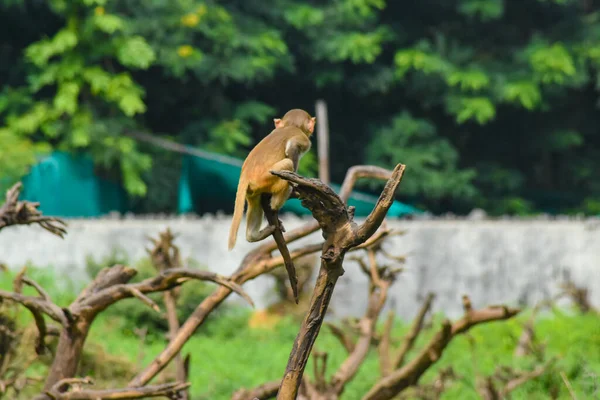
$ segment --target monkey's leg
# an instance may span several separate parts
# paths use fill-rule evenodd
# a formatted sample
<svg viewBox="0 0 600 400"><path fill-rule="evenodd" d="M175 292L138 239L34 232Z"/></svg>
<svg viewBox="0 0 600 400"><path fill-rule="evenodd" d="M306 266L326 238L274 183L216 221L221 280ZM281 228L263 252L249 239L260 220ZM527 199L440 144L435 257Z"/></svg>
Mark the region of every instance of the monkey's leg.
<svg viewBox="0 0 600 400"><path fill-rule="evenodd" d="M275 226L269 225L261 230L261 228L263 217L263 212L260 201L260 196L248 198L248 202L246 234L246 238L248 242L256 242L264 239L273 233L276 228Z"/></svg>
<svg viewBox="0 0 600 400"><path fill-rule="evenodd" d="M293 190L290 184L286 180L280 179L273 187L271 201L271 209L277 211L282 208L285 203L288 199ZM292 159L286 158L274 164L271 170L278 171L294 171L294 165Z"/></svg>

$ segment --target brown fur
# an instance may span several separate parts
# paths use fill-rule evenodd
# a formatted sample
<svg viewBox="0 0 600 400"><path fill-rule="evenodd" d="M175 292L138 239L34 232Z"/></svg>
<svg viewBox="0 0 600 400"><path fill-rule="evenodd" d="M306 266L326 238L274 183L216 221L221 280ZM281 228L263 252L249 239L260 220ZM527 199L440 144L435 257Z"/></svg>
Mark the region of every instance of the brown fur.
<svg viewBox="0 0 600 400"><path fill-rule="evenodd" d="M244 161L236 195L234 213L230 230L228 246L230 250L234 247L244 210L244 203L248 201L247 222L247 240L251 241L248 235L268 236L268 227L259 232L263 217L263 213L260 200L263 193L271 193L271 208L277 210L281 208L289 196L289 183L271 174L270 170L283 170L296 171L298 162L302 154L309 150L311 146L310 137L314 129L315 119L303 110L296 109L290 111L281 119L274 119L276 128L253 148ZM286 148L291 140L291 149L297 149L300 154L286 156Z"/></svg>

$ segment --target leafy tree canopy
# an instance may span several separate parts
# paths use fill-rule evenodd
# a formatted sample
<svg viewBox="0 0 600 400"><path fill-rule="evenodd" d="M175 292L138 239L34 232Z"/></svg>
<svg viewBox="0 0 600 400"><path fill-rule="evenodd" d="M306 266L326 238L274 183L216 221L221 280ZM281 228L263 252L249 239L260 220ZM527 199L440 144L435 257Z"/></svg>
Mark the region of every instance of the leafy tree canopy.
<svg viewBox="0 0 600 400"><path fill-rule="evenodd" d="M600 13L593 2L568 0L410 0L402 2L379 0L334 0L327 2L292 0L157 1L137 2L102 0L0 0L0 162L2 174L14 180L26 172L39 155L54 149L90 152L97 166L118 178L145 211L173 211L174 205L151 187L174 191L172 159L134 141L127 132L144 131L225 154L243 157L250 147L273 128L272 119L297 106L313 112L316 98L327 99L329 109L332 174L339 181L350 164L367 162L389 167L400 161L409 166L400 196L435 211L466 212L477 205L493 213L529 213L538 211L598 213L600 192L600 136L596 133L600 58ZM303 174L316 174L316 156L312 154L302 161Z"/></svg>

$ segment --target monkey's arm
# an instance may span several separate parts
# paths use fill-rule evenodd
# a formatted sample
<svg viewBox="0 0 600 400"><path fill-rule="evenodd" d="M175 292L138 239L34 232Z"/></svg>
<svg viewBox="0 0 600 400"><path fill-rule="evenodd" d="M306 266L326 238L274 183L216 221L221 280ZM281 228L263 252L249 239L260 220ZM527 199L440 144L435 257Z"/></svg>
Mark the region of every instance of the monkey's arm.
<svg viewBox="0 0 600 400"><path fill-rule="evenodd" d="M301 135L290 138L286 144L285 153L286 157L292 160L293 164L294 172L297 172L300 158L310 149L310 140L303 135L299 136Z"/></svg>

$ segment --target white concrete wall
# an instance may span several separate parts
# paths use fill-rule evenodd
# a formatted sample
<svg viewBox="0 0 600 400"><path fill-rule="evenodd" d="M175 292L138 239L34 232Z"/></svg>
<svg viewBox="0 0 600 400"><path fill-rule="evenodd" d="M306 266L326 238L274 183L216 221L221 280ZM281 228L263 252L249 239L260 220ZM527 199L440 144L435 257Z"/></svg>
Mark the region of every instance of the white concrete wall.
<svg viewBox="0 0 600 400"><path fill-rule="evenodd" d="M412 221L388 221L392 227L407 230L406 235L393 238L387 247L392 253L408 255L406 270L392 288L390 305L404 318L411 318L419 305L418 298L430 290L437 293L434 311L442 311L451 316L461 315L461 294L469 294L475 306L507 302L511 304L529 304L557 292L557 285L567 273L575 282L589 287L594 304L600 305L600 225L597 221L565 220L498 221L480 220L416 220ZM12 268L18 268L26 263L53 268L87 280L83 272L86 257L89 253L97 259L110 253L115 248L124 249L133 261L146 255L147 236L154 236L168 226L178 235L176 240L185 258L191 257L212 270L224 274L233 273L245 253L255 246L245 242L241 231L235 251L228 252L226 246L230 220L228 216L208 216L201 219L128 219L70 220L67 238L60 239L36 227L11 227L0 232L0 261ZM353 262L346 262L346 272L339 282L331 305L335 316L358 315L364 311L366 296L366 279ZM274 298L272 278L262 277L244 285L259 307L264 307ZM304 223L300 218L287 215L282 218L288 230ZM319 231L298 243L314 243L322 238Z"/></svg>

